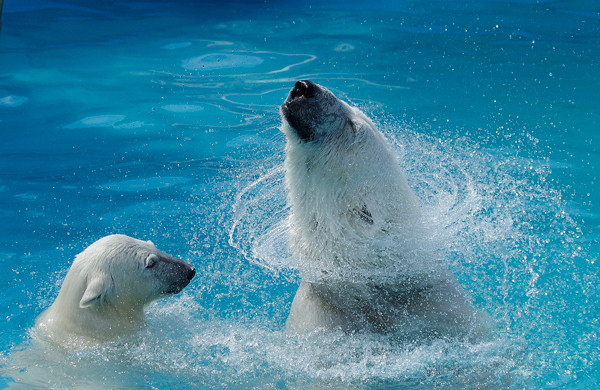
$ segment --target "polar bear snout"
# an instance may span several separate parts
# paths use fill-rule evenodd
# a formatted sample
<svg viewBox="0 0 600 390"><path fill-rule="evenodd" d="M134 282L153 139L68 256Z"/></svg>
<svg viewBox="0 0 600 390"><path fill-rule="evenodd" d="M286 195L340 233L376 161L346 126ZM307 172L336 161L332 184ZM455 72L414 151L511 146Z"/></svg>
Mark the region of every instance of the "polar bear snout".
<svg viewBox="0 0 600 390"><path fill-rule="evenodd" d="M163 291L164 294L177 294L187 286L195 276L196 272L195 268L190 264L180 259L167 255L162 255L156 267L157 274L163 281L164 290Z"/></svg>
<svg viewBox="0 0 600 390"><path fill-rule="evenodd" d="M285 121L291 128L293 133L303 142L309 142L314 139L316 126L315 122L320 115L320 99L323 89L318 85L308 80L301 80L296 82L294 86L289 93L287 98L281 107L281 113Z"/></svg>
<svg viewBox="0 0 600 390"><path fill-rule="evenodd" d="M354 115L348 105L339 99L328 89L309 80L301 80L296 82L280 109L283 121L282 131L292 140L298 140L304 143L320 140L327 137L343 137L345 129Z"/></svg>

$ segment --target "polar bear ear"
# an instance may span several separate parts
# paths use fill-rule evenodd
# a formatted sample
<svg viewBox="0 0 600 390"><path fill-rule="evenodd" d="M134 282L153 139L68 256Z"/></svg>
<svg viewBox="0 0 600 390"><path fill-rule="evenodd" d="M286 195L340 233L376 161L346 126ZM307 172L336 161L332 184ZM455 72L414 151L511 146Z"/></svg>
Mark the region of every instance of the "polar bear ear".
<svg viewBox="0 0 600 390"><path fill-rule="evenodd" d="M89 280L87 284L86 289L81 299L79 304L80 308L85 308L101 304L103 301L107 293L113 286L112 278L106 275L102 275L100 276L96 276Z"/></svg>

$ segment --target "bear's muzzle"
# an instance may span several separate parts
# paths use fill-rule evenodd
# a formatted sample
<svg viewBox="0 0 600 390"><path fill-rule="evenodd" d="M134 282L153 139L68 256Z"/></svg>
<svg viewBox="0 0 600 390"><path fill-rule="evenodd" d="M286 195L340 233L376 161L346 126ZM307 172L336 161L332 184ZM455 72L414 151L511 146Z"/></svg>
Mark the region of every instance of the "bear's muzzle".
<svg viewBox="0 0 600 390"><path fill-rule="evenodd" d="M301 80L296 82L281 107L281 111L283 118L291 127L295 132L301 141L308 142L313 141L315 133L314 126L315 112L319 112L318 104L315 100L321 91L321 87L309 80Z"/></svg>

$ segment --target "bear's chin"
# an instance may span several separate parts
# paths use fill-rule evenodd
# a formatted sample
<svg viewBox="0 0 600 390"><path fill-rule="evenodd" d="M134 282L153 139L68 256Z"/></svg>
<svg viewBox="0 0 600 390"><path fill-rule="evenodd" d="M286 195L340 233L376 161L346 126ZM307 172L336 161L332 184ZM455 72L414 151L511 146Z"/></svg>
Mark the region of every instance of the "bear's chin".
<svg viewBox="0 0 600 390"><path fill-rule="evenodd" d="M306 143L310 142L314 140L314 132L311 126L300 123L296 120L294 115L291 114L289 109L285 110L282 109L283 118L296 135L299 141Z"/></svg>
<svg viewBox="0 0 600 390"><path fill-rule="evenodd" d="M185 285L181 285L181 286L174 285L168 288L163 294L163 296L165 296L174 295L179 293L187 286L187 282Z"/></svg>

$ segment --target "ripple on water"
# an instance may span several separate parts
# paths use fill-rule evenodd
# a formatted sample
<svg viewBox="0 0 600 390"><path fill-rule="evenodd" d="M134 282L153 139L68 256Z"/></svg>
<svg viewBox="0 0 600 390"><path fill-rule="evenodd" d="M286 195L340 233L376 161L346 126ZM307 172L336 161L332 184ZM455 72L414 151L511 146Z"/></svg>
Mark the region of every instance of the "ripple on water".
<svg viewBox="0 0 600 390"><path fill-rule="evenodd" d="M2 98L0 98L0 106L9 107L16 107L20 106L29 100L27 97L13 95L9 95Z"/></svg>
<svg viewBox="0 0 600 390"><path fill-rule="evenodd" d="M39 195L26 192L27 193L23 193L15 194L14 197L19 199L26 200L37 200Z"/></svg>
<svg viewBox="0 0 600 390"><path fill-rule="evenodd" d="M101 127L119 129L130 129L139 128L152 125L141 121L123 122L126 117L125 115L98 115L96 116L89 116L64 126L64 128L68 129L91 128L97 128Z"/></svg>
<svg viewBox="0 0 600 390"><path fill-rule="evenodd" d="M355 48L352 44L346 43L341 43L335 47L334 50L334 51L339 52L349 52L354 50Z"/></svg>
<svg viewBox="0 0 600 390"><path fill-rule="evenodd" d="M178 113L193 112L197 112L205 110L205 107L201 105L187 104L168 104L161 107L164 110L171 112Z"/></svg>
<svg viewBox="0 0 600 390"><path fill-rule="evenodd" d="M192 43L190 42L181 42L177 43L173 43L165 45L162 48L169 50L174 50L188 47L192 45Z"/></svg>
<svg viewBox="0 0 600 390"><path fill-rule="evenodd" d="M172 114L177 118L194 117L194 126L209 128L229 128L245 126L261 118L263 116L249 112L244 112L240 110L232 109L225 105L220 105L212 103L202 104L183 104L176 103L162 105L160 109Z"/></svg>
<svg viewBox="0 0 600 390"><path fill-rule="evenodd" d="M211 53L200 56L186 59L182 61L182 66L187 70L191 70L195 71L202 70L213 70L237 68L253 68L263 63L264 61L261 57L249 55L224 53Z"/></svg>
<svg viewBox="0 0 600 390"><path fill-rule="evenodd" d="M231 72L231 76L238 77L247 75L241 74L246 69L250 69L263 79L265 75L281 73L289 71L291 68L314 61L317 57L311 54L302 54L296 53L292 54L286 53L266 51L259 51L249 52L240 51L236 52L225 52L221 53L217 52L185 59L181 62L181 66L191 73L182 78L181 74L176 74L177 80L176 84L181 83L188 86L201 86L205 87L215 84L215 80L211 80L205 72L210 71L216 73L227 73ZM191 72L202 72L201 78ZM198 81L202 82L196 85ZM222 84L217 83L219 87Z"/></svg>

